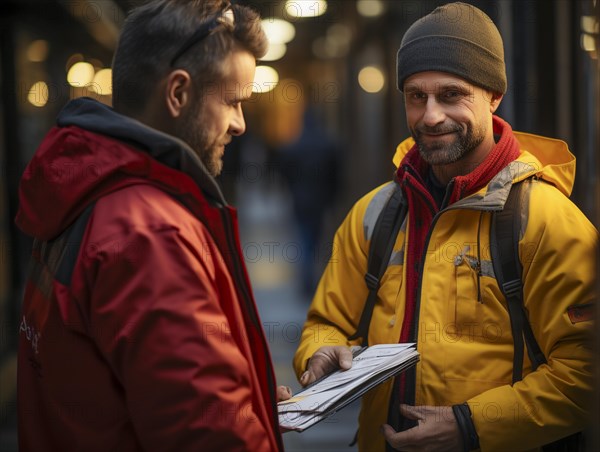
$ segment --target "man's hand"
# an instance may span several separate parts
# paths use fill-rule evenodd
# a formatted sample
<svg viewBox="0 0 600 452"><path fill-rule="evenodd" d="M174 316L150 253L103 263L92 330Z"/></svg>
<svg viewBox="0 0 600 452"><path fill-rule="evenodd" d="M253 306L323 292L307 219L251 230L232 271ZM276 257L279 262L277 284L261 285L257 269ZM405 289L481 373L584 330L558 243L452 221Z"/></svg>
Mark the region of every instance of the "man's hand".
<svg viewBox="0 0 600 452"><path fill-rule="evenodd" d="M291 398L293 394L293 392L291 388L286 386L279 386L278 385L276 394L277 396L277 402L279 402L287 400ZM279 426L280 433L287 433L289 430L283 427Z"/></svg>
<svg viewBox="0 0 600 452"><path fill-rule="evenodd" d="M382 432L387 442L396 450L409 451L463 451L463 443L460 431L453 412L452 407L422 406L417 407L401 404L400 409L401 414L407 418L419 421L417 426L402 432L397 432L388 424L382 425Z"/></svg>
<svg viewBox="0 0 600 452"><path fill-rule="evenodd" d="M290 387L284 386L278 386L276 396L277 394L277 402L279 402L287 400L291 398L293 394L292 390Z"/></svg>
<svg viewBox="0 0 600 452"><path fill-rule="evenodd" d="M309 360L307 369L301 377L300 382L303 386L307 385L339 368L346 370L352 366L352 357L351 348L344 346L326 346L318 349L315 353Z"/></svg>

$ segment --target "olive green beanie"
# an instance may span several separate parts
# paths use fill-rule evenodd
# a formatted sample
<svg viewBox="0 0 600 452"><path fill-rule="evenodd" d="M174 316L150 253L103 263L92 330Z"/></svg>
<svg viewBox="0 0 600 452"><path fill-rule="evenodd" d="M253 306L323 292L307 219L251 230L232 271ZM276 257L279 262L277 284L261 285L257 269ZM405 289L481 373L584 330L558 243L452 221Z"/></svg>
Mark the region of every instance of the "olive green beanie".
<svg viewBox="0 0 600 452"><path fill-rule="evenodd" d="M493 92L505 94L507 86L503 45L500 33L490 18L478 8L461 2L455 2L439 7L413 24L404 35L397 57L397 78L398 88L402 91L405 80L411 75L426 71L437 71L450 73L465 79L473 84Z"/></svg>

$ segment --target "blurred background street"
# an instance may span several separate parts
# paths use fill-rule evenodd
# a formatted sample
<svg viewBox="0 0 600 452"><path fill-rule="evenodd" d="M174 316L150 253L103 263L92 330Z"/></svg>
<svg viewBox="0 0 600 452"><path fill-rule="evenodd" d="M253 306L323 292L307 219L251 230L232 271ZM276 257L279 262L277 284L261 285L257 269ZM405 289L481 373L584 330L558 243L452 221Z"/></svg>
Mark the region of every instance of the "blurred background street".
<svg viewBox="0 0 600 452"><path fill-rule="evenodd" d="M278 383L292 387L295 394L300 388L292 368L292 359L299 340L302 326L310 300L303 291L301 280L301 260L306 253L315 255L314 250L302 249L295 224L292 220L290 195L276 178L272 182L279 185L279 190L269 189L268 183L241 181L240 186L239 208L243 247L259 310L274 362ZM354 451L356 447L349 447L356 431L359 402L355 403L302 433L290 432L283 435L286 451Z"/></svg>

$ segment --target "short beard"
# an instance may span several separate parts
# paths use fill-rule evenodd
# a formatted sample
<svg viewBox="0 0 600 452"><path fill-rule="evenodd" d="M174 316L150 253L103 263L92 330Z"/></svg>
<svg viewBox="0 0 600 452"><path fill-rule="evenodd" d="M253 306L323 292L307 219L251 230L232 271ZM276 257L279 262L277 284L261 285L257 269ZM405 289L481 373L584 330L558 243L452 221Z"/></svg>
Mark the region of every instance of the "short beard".
<svg viewBox="0 0 600 452"><path fill-rule="evenodd" d="M176 130L176 136L190 146L193 151L200 159L210 175L214 177L218 176L222 170L222 162L221 158L217 156L217 151L215 148L215 143L209 143L210 139L205 129L200 126L204 121L201 120L201 103L196 103L189 111L184 114L178 124Z"/></svg>
<svg viewBox="0 0 600 452"><path fill-rule="evenodd" d="M479 127L468 127L464 133L458 124L451 124L446 126L427 127L423 126L411 130L412 135L418 147L419 153L422 159L430 165L442 165L454 163L470 153L485 140L486 128L484 124ZM429 133L436 134L454 132L458 135L455 140L448 144L442 141L427 144L421 139L422 133Z"/></svg>

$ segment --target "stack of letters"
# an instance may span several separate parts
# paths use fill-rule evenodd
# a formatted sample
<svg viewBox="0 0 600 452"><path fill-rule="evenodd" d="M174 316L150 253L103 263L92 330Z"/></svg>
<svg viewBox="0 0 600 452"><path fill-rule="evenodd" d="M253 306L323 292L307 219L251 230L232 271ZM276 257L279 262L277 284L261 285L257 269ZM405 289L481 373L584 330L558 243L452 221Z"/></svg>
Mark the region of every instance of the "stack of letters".
<svg viewBox="0 0 600 452"><path fill-rule="evenodd" d="M343 371L338 370L318 380L290 399L279 403L278 408L280 426L289 430L302 431L340 410L372 388L416 364L419 359L419 354L414 343L402 344L380 344L362 348L354 352L353 363L350 369Z"/></svg>

